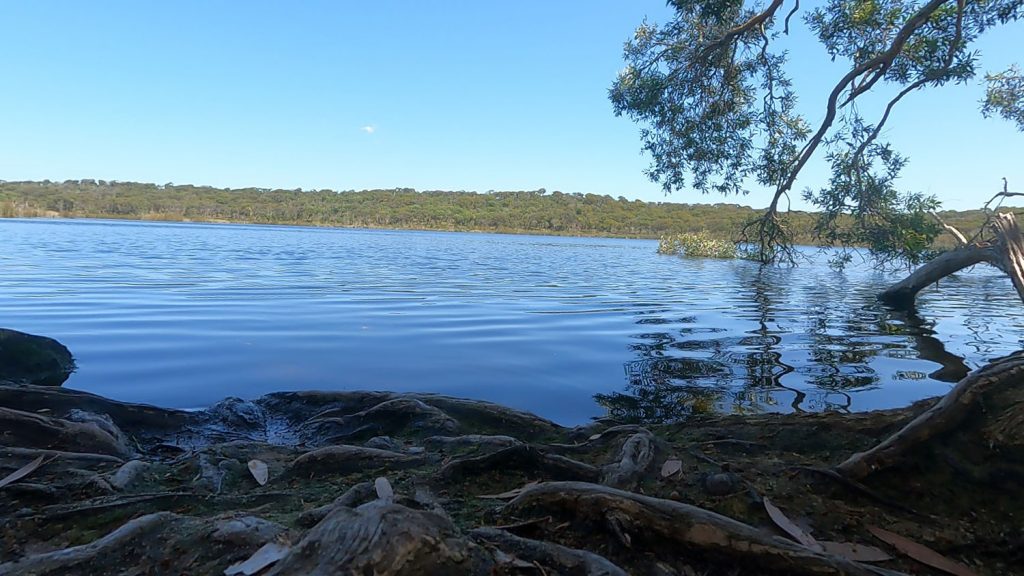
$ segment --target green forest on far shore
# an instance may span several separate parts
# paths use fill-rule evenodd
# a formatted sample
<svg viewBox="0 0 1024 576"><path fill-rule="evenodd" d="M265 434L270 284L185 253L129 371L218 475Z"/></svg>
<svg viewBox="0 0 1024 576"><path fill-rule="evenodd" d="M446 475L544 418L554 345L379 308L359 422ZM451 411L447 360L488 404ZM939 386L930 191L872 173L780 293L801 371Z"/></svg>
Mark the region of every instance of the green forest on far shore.
<svg viewBox="0 0 1024 576"><path fill-rule="evenodd" d="M62 182L0 182L0 217L63 217L306 225L321 226L499 232L653 238L669 234L705 231L717 238L733 240L743 224L760 214L759 210L735 204L687 204L667 202L649 202L591 194L548 192L544 190L484 192L420 191L406 188L357 191L263 189L259 188L227 189L202 186L85 180L70 180ZM816 214L796 211L788 214L796 241L813 245ZM941 218L963 230L974 230L985 220L982 210L940 212Z"/></svg>

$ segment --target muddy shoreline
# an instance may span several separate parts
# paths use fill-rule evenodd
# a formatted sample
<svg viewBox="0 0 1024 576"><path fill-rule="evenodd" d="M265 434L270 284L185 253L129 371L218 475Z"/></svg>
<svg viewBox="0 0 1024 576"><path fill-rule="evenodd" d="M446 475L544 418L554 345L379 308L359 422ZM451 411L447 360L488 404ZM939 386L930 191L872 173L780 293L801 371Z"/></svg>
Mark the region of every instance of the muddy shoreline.
<svg viewBox="0 0 1024 576"><path fill-rule="evenodd" d="M378 392L294 392L271 394L252 401L228 399L204 411L187 412L119 402L60 387L8 382L0 385L0 477L40 464L0 489L0 574L654 574L942 574L878 537L878 527L907 538L980 575L1024 574L1024 454L1017 435L995 443L982 426L969 426L921 448L904 462L855 483L834 473L835 466L854 453L872 448L936 402L928 399L905 409L852 414L809 414L697 417L672 425L642 426L604 419L574 429L495 404L433 395ZM871 546L891 559L867 562L851 545ZM774 507L795 527L797 536L771 515Z"/></svg>

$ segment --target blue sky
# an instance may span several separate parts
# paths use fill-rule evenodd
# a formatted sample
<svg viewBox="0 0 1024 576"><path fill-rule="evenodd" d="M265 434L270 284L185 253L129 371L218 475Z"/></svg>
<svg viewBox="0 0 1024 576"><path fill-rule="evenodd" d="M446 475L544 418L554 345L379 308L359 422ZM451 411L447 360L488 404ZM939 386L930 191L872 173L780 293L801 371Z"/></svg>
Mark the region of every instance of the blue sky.
<svg viewBox="0 0 1024 576"><path fill-rule="evenodd" d="M644 17L663 22L670 14L663 1L627 0L486 2L480 1L270 1L177 0L173 2L0 0L2 88L0 92L0 179L96 179L315 189L411 188L461 190L547 189L666 201L659 186L646 180L638 130L628 119L614 117L605 93L622 65L621 46ZM969 84L909 97L885 134L912 159L902 181L906 188L937 194L949 208L975 208L1008 178L1015 189L1024 190L1024 136L1006 122L982 119L976 108L983 88ZM821 119L825 93L842 73L806 35L792 37L795 80L809 121ZM1024 58L1020 40L1024 27L1020 23L990 34L980 44L985 69L996 70ZM748 196L724 198L677 191L667 201L767 204L766 193L757 191ZM819 185L825 172L820 164L812 165L797 187Z"/></svg>

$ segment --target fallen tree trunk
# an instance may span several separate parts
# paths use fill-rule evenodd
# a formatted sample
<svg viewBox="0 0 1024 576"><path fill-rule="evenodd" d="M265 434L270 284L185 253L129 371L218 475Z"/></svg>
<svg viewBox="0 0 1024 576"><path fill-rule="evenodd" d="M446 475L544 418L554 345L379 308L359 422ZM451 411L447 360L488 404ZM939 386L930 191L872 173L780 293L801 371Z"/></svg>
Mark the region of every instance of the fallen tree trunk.
<svg viewBox="0 0 1024 576"><path fill-rule="evenodd" d="M853 455L836 467L836 471L849 479L861 479L878 470L887 468L905 459L911 450L956 428L980 405L984 396L1014 387L1024 375L1024 353L1018 353L995 361L961 379L955 387L928 410L871 449ZM881 294L879 299L894 304L911 305L916 295L920 290L946 276L971 265L984 262L995 266L1007 274L1019 297L1024 301L1024 238L1012 212L993 215L989 225L994 234L993 241L970 244L942 254ZM995 411L1004 411L1012 406L997 405ZM986 416L991 420L1001 419L997 414Z"/></svg>
<svg viewBox="0 0 1024 576"><path fill-rule="evenodd" d="M1018 295L1024 302L1024 239L1012 213L1002 213L994 216L990 226L995 235L995 240L988 242L976 242L945 252L916 270L906 278L890 287L879 295L879 299L894 306L905 307L912 306L917 294L923 289L956 272L977 264L986 263L996 267L1003 271L1009 276Z"/></svg>
<svg viewBox="0 0 1024 576"><path fill-rule="evenodd" d="M983 263L994 265L998 262L998 253L995 246L972 244L945 252L916 270L906 278L890 287L879 295L879 299L888 304L901 307L908 307L912 306L917 295L920 291L946 277L968 267Z"/></svg>

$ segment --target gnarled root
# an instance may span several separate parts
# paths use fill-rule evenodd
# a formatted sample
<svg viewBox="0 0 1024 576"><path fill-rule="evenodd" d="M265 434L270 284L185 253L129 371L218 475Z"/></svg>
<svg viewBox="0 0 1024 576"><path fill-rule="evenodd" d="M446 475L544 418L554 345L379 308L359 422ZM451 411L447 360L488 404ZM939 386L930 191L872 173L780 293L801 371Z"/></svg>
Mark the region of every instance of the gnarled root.
<svg viewBox="0 0 1024 576"><path fill-rule="evenodd" d="M0 407L0 442L23 448L38 448L62 450L72 452L83 452L104 454L122 457L129 455L131 451L119 433L115 435L93 422L77 422L6 408Z"/></svg>
<svg viewBox="0 0 1024 576"><path fill-rule="evenodd" d="M443 467L440 472L441 478L452 479L478 475L496 471L506 472L510 470L537 472L558 480L579 480L596 481L600 473L597 468L588 464L558 455L548 454L535 447L527 445L517 445L481 456L454 460Z"/></svg>
<svg viewBox="0 0 1024 576"><path fill-rule="evenodd" d="M84 392L64 388L52 387L9 385L0 385L0 406L27 412L47 411L50 416L64 418L71 410L79 410L108 416L118 428L129 434L146 436L163 431L176 431L188 424L196 422L199 418L198 414L178 410L164 409L146 405L121 402Z"/></svg>
<svg viewBox="0 0 1024 576"><path fill-rule="evenodd" d="M623 443L616 461L603 467L601 474L601 483L620 489L633 489L654 462L655 452L655 440L653 434L642 428L641 431L631 436Z"/></svg>
<svg viewBox="0 0 1024 576"><path fill-rule="evenodd" d="M749 566L753 573L800 575L840 574L850 576L867 576L875 573L872 569L844 559L815 551L788 540L769 534L751 526L707 510L673 501L654 498L595 484L567 482L551 482L530 487L506 506L506 514L541 513L568 519L580 530L597 529L612 533L622 544L649 551L659 557L672 558L687 553L726 560L737 567Z"/></svg>
<svg viewBox="0 0 1024 576"><path fill-rule="evenodd" d="M325 447L305 453L294 460L287 470L287 474L294 475L332 474L337 475L367 470L382 469L400 469L414 467L423 463L424 458L389 451L357 446L340 445Z"/></svg>
<svg viewBox="0 0 1024 576"><path fill-rule="evenodd" d="M605 558L588 551L575 549L547 542L522 538L500 529L490 528L479 528L470 532L468 536L478 543L491 546L510 556L504 564L508 564L510 568L534 568L539 565L558 574L573 574L583 576L628 576L626 572ZM495 558L501 565L504 558L496 554Z"/></svg>
<svg viewBox="0 0 1024 576"><path fill-rule="evenodd" d="M855 454L839 465L837 471L848 478L859 479L903 461L910 451L957 428L974 413L981 410L982 398L989 395L1011 390L1024 380L1024 354L1018 353L992 363L968 375L933 406L895 433L868 451ZM995 409L1007 409L1003 402L987 402Z"/></svg>
<svg viewBox="0 0 1024 576"><path fill-rule="evenodd" d="M347 491L330 503L303 512L297 519L297 524L308 529L321 521L336 507L344 507L353 508L373 500L377 497L375 487L372 482L361 482L350 487Z"/></svg>
<svg viewBox="0 0 1024 576"><path fill-rule="evenodd" d="M379 576L406 574L487 574L493 562L483 548L459 535L453 524L443 516L377 500L356 508L336 507L292 548L288 555L275 564L267 576L280 576L296 574L319 575L337 574L339 569L352 574L375 574Z"/></svg>
<svg viewBox="0 0 1024 576"><path fill-rule="evenodd" d="M467 448L488 449L499 449L522 444L519 440L510 436L500 435L489 435L471 434L459 436L433 436L424 439L422 443L426 448L436 450L455 450Z"/></svg>
<svg viewBox="0 0 1024 576"><path fill-rule="evenodd" d="M399 397L382 402L370 408L353 414L343 415L335 415L335 411L324 413L308 421L307 425L315 428L329 442L341 440L364 440L375 436L392 435L402 432L417 434L442 434L455 432L459 426L458 422L443 411L414 398Z"/></svg>
<svg viewBox="0 0 1024 576"><path fill-rule="evenodd" d="M157 512L131 520L107 535L88 544L30 556L0 565L0 576L55 576L69 574L107 574L115 567L118 573L149 573L142 567L160 566L159 573L178 574L221 573L227 565L250 554L263 544L283 532L283 528L267 521L250 517L202 520L167 512ZM125 570L126 567L137 567L137 571Z"/></svg>

